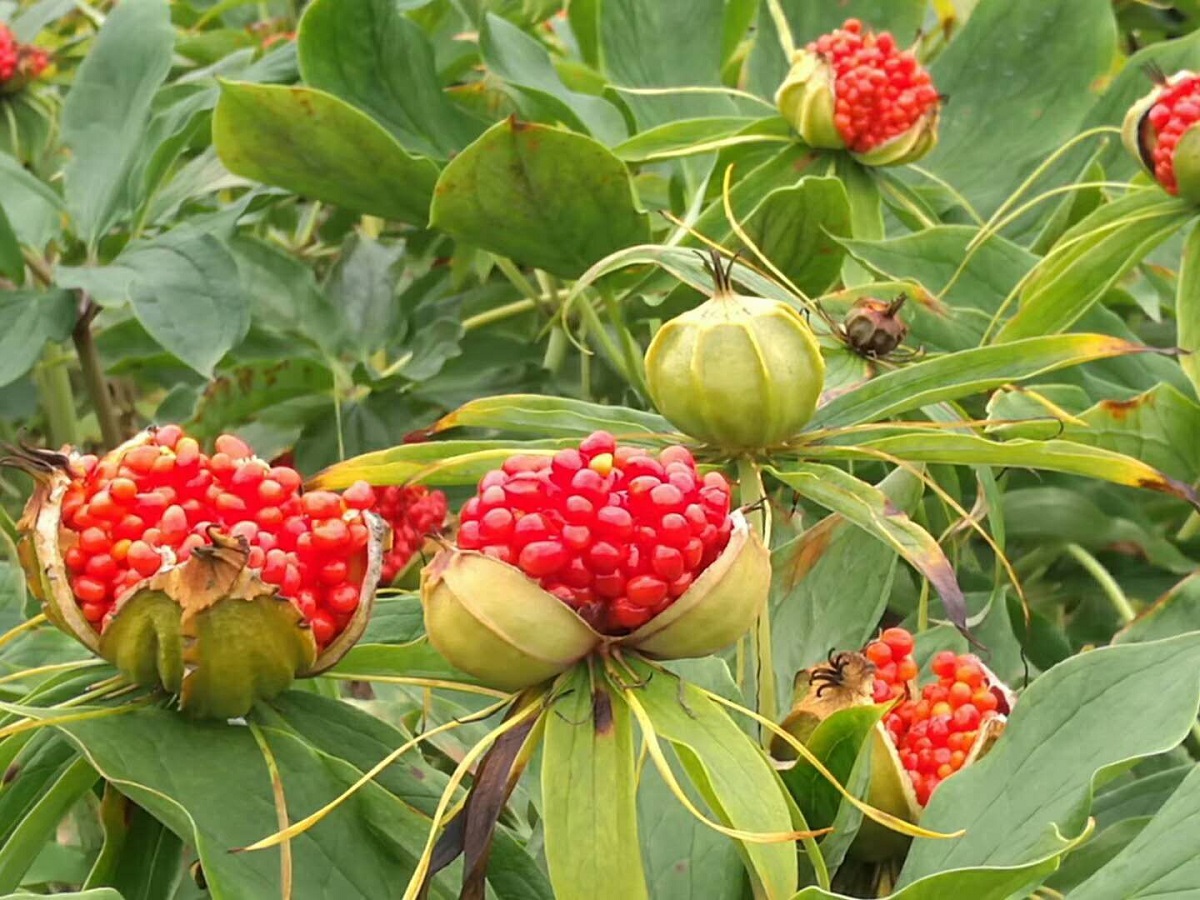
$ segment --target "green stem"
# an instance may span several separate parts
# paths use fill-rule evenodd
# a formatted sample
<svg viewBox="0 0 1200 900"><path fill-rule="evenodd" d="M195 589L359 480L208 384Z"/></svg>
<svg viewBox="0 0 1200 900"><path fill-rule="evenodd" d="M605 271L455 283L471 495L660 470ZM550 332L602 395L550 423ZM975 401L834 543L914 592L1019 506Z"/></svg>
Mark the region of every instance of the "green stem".
<svg viewBox="0 0 1200 900"><path fill-rule="evenodd" d="M591 303L585 298L583 302L577 305L581 315L581 321L586 324L589 336L595 339L614 370L624 377L629 384L636 387L635 375L627 369L621 350L611 336Z"/></svg>
<svg viewBox="0 0 1200 900"><path fill-rule="evenodd" d="M505 257L495 257L497 267L520 292L527 298L536 303L539 297L540 293L511 260Z"/></svg>
<svg viewBox="0 0 1200 900"><path fill-rule="evenodd" d="M111 449L121 443L122 435L109 389L91 329L91 323L97 310L90 300L85 300L85 308L78 320L73 333L73 339L81 368L83 380L99 424L104 444Z"/></svg>
<svg viewBox="0 0 1200 900"><path fill-rule="evenodd" d="M773 662L773 649L769 605L764 607L757 620L753 636L753 656L755 664L755 680L757 692L757 710L759 715L772 721L777 721L776 677ZM755 461L747 457L741 457L737 463L739 494L739 502L744 507L758 504L758 508L746 515L750 526L758 532L765 545L769 547L771 527L768 500L763 482L761 469ZM764 746L769 745L772 736L764 728L759 734Z"/></svg>
<svg viewBox="0 0 1200 900"><path fill-rule="evenodd" d="M1080 546L1072 543L1066 545L1065 549L1094 579L1109 599L1122 622L1127 624L1136 618L1136 612L1121 587L1108 571L1097 559Z"/></svg>
<svg viewBox="0 0 1200 900"><path fill-rule="evenodd" d="M569 342L565 331L561 324L555 324L551 329L542 365L543 369L556 374L561 368L566 358Z"/></svg>
<svg viewBox="0 0 1200 900"><path fill-rule="evenodd" d="M607 314L617 331L625 366L633 385L643 397L649 396L645 378L644 363L642 351L626 324L622 308L609 288L600 285L598 289Z"/></svg>
<svg viewBox="0 0 1200 900"><path fill-rule="evenodd" d="M917 632L921 633L929 629L929 611L930 585L928 579L922 579L921 591L918 599Z"/></svg>
<svg viewBox="0 0 1200 900"><path fill-rule="evenodd" d="M78 437L75 404L69 374L61 358L62 352L60 348L52 345L47 347L42 360L35 369L34 376L42 408L46 415L47 436L51 446L58 447L78 444Z"/></svg>
<svg viewBox="0 0 1200 900"><path fill-rule="evenodd" d="M462 323L465 332L535 309L538 304L533 298L525 298L482 312L464 319Z"/></svg>

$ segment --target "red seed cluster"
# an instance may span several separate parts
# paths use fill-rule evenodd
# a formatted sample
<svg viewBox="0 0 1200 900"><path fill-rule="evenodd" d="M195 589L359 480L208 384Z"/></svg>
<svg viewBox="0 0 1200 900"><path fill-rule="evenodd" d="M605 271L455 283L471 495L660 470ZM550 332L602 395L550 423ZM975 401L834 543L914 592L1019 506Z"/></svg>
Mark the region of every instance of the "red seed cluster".
<svg viewBox="0 0 1200 900"><path fill-rule="evenodd" d="M9 28L0 23L0 85L20 74L30 78L37 78L49 65L49 58L46 52L33 46L20 44Z"/></svg>
<svg viewBox="0 0 1200 900"><path fill-rule="evenodd" d="M831 66L834 72L835 124L849 149L856 152L865 152L907 131L936 106L939 99L928 72L921 66L912 52L898 49L889 32L863 33L862 23L855 19L848 19L841 28L823 36L808 45L808 51L820 54Z"/></svg>
<svg viewBox="0 0 1200 900"><path fill-rule="evenodd" d="M731 535L730 486L719 472L699 476L689 450L672 445L656 457L642 447L618 446L611 434L599 431L585 439L577 449L563 449L552 457L516 455L481 480L478 495L464 504L457 541L460 548L479 551L516 566L576 611L599 631L615 635L638 628L674 602L725 548Z"/></svg>
<svg viewBox="0 0 1200 900"><path fill-rule="evenodd" d="M1156 141L1151 152L1155 178L1168 193L1177 194L1178 185L1174 167L1175 152L1179 141L1185 132L1200 119L1200 76L1191 76L1165 86L1157 101L1148 112L1148 120L1155 133Z"/></svg>
<svg viewBox="0 0 1200 900"><path fill-rule="evenodd" d="M175 563L187 560L196 548L212 543L213 530L245 540L249 549L248 564L295 605L308 621L318 644L323 647L344 628L359 605L369 533L361 512L374 506L374 492L365 482L357 483L340 495L325 491L301 492L301 477L292 467L273 466L255 457L243 441L227 434L217 438L212 456L202 453L199 443L174 425L157 429L150 442L99 458L89 454L76 460L62 506L65 558L73 591L85 618L102 630L118 597L144 579Z"/></svg>
<svg viewBox="0 0 1200 900"><path fill-rule="evenodd" d="M911 779L919 804L927 804L935 788L963 766L984 721L1001 711L1001 698L991 685L985 671L975 656L944 651L935 657L932 667L938 681L923 686L918 696L903 700L885 719L885 726ZM876 702L887 702L907 695L909 684L918 672L911 654L915 642L905 629L893 628L885 631L879 640L867 645L866 654L877 667L874 690Z"/></svg>
<svg viewBox="0 0 1200 900"><path fill-rule="evenodd" d="M413 556L420 550L427 536L439 533L443 528L447 515L447 502L444 492L431 490L419 485L385 487L378 490L375 510L392 528L392 547L384 557L381 582L389 585L408 565Z"/></svg>

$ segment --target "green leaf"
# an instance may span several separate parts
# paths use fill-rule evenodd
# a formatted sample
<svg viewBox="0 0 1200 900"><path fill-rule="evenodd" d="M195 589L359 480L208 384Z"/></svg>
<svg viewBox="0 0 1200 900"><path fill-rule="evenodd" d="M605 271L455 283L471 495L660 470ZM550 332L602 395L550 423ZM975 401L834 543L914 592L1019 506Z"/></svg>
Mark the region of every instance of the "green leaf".
<svg viewBox="0 0 1200 900"><path fill-rule="evenodd" d="M1125 400L1105 400L1084 411L1069 410L1082 424L1070 421L1044 421L1052 414L1046 407L1018 392L1007 392L997 395L989 405L989 419L1043 417L1043 422L988 427L987 431L1007 437L1033 437L1046 430L1063 439L1118 452L1140 460L1182 481L1192 480L1200 469L1200 405L1168 384L1162 384L1146 392Z"/></svg>
<svg viewBox="0 0 1200 900"><path fill-rule="evenodd" d="M1039 376L1058 369L1094 360L1147 351L1151 349L1122 339L1096 334L1071 334L1058 336L1033 337L1000 346L987 346L926 360L884 373L856 389L839 395L820 408L810 422L808 429L833 428L876 421L895 414L993 389L1005 384Z"/></svg>
<svg viewBox="0 0 1200 900"><path fill-rule="evenodd" d="M824 719L804 741L805 745L841 784L847 784L856 763L868 745L876 725L887 711L887 705L872 705L843 708ZM795 765L781 773L781 777L812 827L825 828L833 823L844 798L806 759L798 759Z"/></svg>
<svg viewBox="0 0 1200 900"><path fill-rule="evenodd" d="M596 900L617 896L634 900L648 897L638 837L636 798L636 763L629 706L616 694L600 679L591 687L588 666L579 666L562 685L563 694L546 715L542 754L542 793L547 865L558 900Z"/></svg>
<svg viewBox="0 0 1200 900"><path fill-rule="evenodd" d="M558 449L578 445L578 438L517 442L509 441L448 441L408 444L363 454L331 466L313 478L309 486L330 490L342 490L360 478L374 485L404 484L416 479L428 485L471 484L515 453L542 453L550 456Z"/></svg>
<svg viewBox="0 0 1200 900"><path fill-rule="evenodd" d="M1151 821L1149 816L1125 819L1095 834L1066 857L1061 867L1046 881L1046 886L1061 893L1072 892L1082 883L1094 875L1124 850Z"/></svg>
<svg viewBox="0 0 1200 900"><path fill-rule="evenodd" d="M277 331L294 333L311 339L325 349L336 347L340 332L338 314L318 287L312 268L276 246L247 235L238 235L227 244L235 256L246 292L255 300L254 320Z"/></svg>
<svg viewBox="0 0 1200 900"><path fill-rule="evenodd" d="M658 736L672 745L693 786L704 798L713 817L727 827L758 833L779 833L793 830L792 816L781 784L760 747L728 717L723 709L691 685L666 672L653 670L641 663L633 666L646 684L629 692L631 704L635 695ZM796 853L793 843L763 843L738 841L757 893L767 898L790 897L798 877Z"/></svg>
<svg viewBox="0 0 1200 900"><path fill-rule="evenodd" d="M837 280L845 254L843 246L836 239L851 236L851 217L849 201L843 183L835 177L808 176L791 187L777 189L766 195L744 223L745 229L760 249L801 291L810 296L822 294Z"/></svg>
<svg viewBox="0 0 1200 900"><path fill-rule="evenodd" d="M1034 268L1022 290L1019 310L995 335L996 342L1001 343L1025 337L1059 332L1069 327L1119 279L1194 215L1192 206L1153 187L1134 191L1119 200L1101 207L1065 233L1048 255Z"/></svg>
<svg viewBox="0 0 1200 900"><path fill-rule="evenodd" d="M674 120L640 132L614 147L613 152L625 162L646 162L711 152L724 146L733 146L729 140L759 123L770 124L783 121L776 117L761 120L743 116L714 116L701 118ZM760 139L757 134L749 133L744 136L749 143Z"/></svg>
<svg viewBox="0 0 1200 900"><path fill-rule="evenodd" d="M254 363L241 366L213 378L204 389L191 420L189 431L201 439L214 437L222 431L254 419L257 413L293 399L317 395L327 395L334 387L334 375L324 363L295 357L289 360Z"/></svg>
<svg viewBox="0 0 1200 900"><path fill-rule="evenodd" d="M55 893L56 900L126 900L119 892L108 888L100 888L98 889L75 892ZM44 900L45 895L21 892L5 895L4 900Z"/></svg>
<svg viewBox="0 0 1200 900"><path fill-rule="evenodd" d="M1188 576L1166 591L1114 636L1114 643L1138 643L1162 639L1186 632L1200 630L1200 582Z"/></svg>
<svg viewBox="0 0 1200 900"><path fill-rule="evenodd" d="M509 433L551 437L584 437L597 430L608 430L622 439L642 437L660 437L677 433L667 421L656 414L629 408L538 394L521 394L486 397L471 401L440 419L433 427L434 433L462 427L493 429Z"/></svg>
<svg viewBox="0 0 1200 900"><path fill-rule="evenodd" d="M92 247L122 214L127 176L143 148L143 132L149 119L153 98L169 72L175 37L166 0L127 0L109 14L99 35L77 71L64 105L62 121L63 140L72 153L65 170L66 202L78 234Z"/></svg>
<svg viewBox="0 0 1200 900"><path fill-rule="evenodd" d="M948 46L932 64L931 73L938 90L951 98L941 119L939 145L922 164L962 191L984 216L993 212L1044 157L1071 137L1094 101L1094 84L1111 69L1117 35L1109 0L1081 0L1068 6L1035 0L981 0ZM910 38L897 34L902 44Z"/></svg>
<svg viewBox="0 0 1200 900"><path fill-rule="evenodd" d="M16 159L0 151L0 195L3 199L3 207L18 241L40 252L48 242L59 233L64 201L54 191L30 172L24 169Z"/></svg>
<svg viewBox="0 0 1200 900"><path fill-rule="evenodd" d="M348 238L325 286L327 300L339 313L343 328L345 346L363 360L399 337L400 313L395 295L401 272L404 255L404 245L389 245L355 233Z"/></svg>
<svg viewBox="0 0 1200 900"><path fill-rule="evenodd" d="M77 757L58 773L33 805L25 811L19 823L0 847L0 891L12 891L22 883L22 877L43 849L47 841L52 839L59 824L66 814L97 781L97 772L85 758Z"/></svg>
<svg viewBox="0 0 1200 900"><path fill-rule="evenodd" d="M967 834L956 840L915 839L899 881L905 885L937 872L963 867L1018 865L1042 856L1053 833L1074 835L1083 831L1095 776L1110 766L1171 749L1185 736L1194 721L1200 699L1200 635L1192 634L1154 643L1102 648L1068 659L1037 679L1019 698L1002 737L985 757L941 785L924 812L921 826L944 832L964 828Z"/></svg>
<svg viewBox="0 0 1200 900"><path fill-rule="evenodd" d="M42 293L29 290L0 291L0 385L9 384L28 372L38 360L46 343L65 340L73 330L77 315L76 300L70 292L58 290Z"/></svg>
<svg viewBox="0 0 1200 900"><path fill-rule="evenodd" d="M222 160L231 172L353 210L422 226L426 223L438 167L430 160L408 154L385 129L368 116L334 96L311 88L223 82L213 121L214 143Z"/></svg>
<svg viewBox="0 0 1200 900"><path fill-rule="evenodd" d="M1196 505L1200 503L1195 492L1190 486L1169 477L1138 460L1113 452L1062 440L1032 441L1020 439L1000 442L969 434L943 432L935 434L914 433L858 440L855 446L806 447L807 455L844 459L879 459L881 453L912 462L1026 467L1086 476L1124 485L1161 491Z"/></svg>
<svg viewBox="0 0 1200 900"><path fill-rule="evenodd" d="M184 874L184 850L180 838L144 809L109 787L106 791L101 806L101 817L105 830L105 843L87 879L87 886L94 887L102 885L116 889L123 897L132 898L171 897Z"/></svg>
<svg viewBox="0 0 1200 900"><path fill-rule="evenodd" d="M952 566L936 540L893 504L884 492L836 467L813 463L791 463L786 468L770 467L768 472L801 495L842 516L893 548L932 584L941 599L947 614L960 629L966 629L966 612L965 601Z"/></svg>
<svg viewBox="0 0 1200 900"><path fill-rule="evenodd" d="M1187 353L1180 358L1181 365L1196 391L1200 395L1200 227L1193 227L1186 241L1181 259L1177 288L1175 308L1177 331L1177 345Z"/></svg>
<svg viewBox="0 0 1200 900"><path fill-rule="evenodd" d="M210 376L217 362L245 336L249 326L249 308L233 256L218 238L186 223L155 238L131 243L108 267L58 270L59 282L70 287L82 287L103 304L119 304L128 299L141 325L159 344L202 375Z"/></svg>
<svg viewBox="0 0 1200 900"><path fill-rule="evenodd" d="M529 35L504 19L488 13L480 30L480 51L489 70L506 84L517 97L533 102L538 109L580 131L585 131L606 144L616 144L627 136L627 127L618 109L605 98L572 90L564 85L545 47Z"/></svg>
<svg viewBox="0 0 1200 900"><path fill-rule="evenodd" d="M2 206L0 206L0 275L5 276L19 286L24 285L25 273L25 265L17 235L10 224Z"/></svg>
<svg viewBox="0 0 1200 900"><path fill-rule="evenodd" d="M686 4L664 3L659 0L603 0L598 11L600 54L606 73L615 85L634 88L658 88L720 85L722 29L725 5L723 0L694 0ZM734 103L724 96L665 92L662 96L622 95L643 129L668 121L712 115L727 115L735 111Z"/></svg>
<svg viewBox="0 0 1200 900"><path fill-rule="evenodd" d="M649 234L647 217L634 206L632 183L625 166L602 145L588 137L535 124L521 123L512 118L496 124L448 165L438 181L431 213L431 224L468 243L563 277L575 278L600 259L621 248L647 241Z"/></svg>
<svg viewBox="0 0 1200 900"><path fill-rule="evenodd" d="M61 726L104 776L197 849L211 893L255 900L278 900L280 893L280 858L278 849L251 853L229 853L275 832L278 828L271 781L260 750L246 726L214 722L192 722L172 711L146 707L119 715ZM335 810L317 826L292 840L293 898L386 896L408 881L428 834L429 819L379 785L371 782L362 788L352 803ZM310 746L302 738L273 729L263 731L275 759L293 820L323 806L359 778L362 770ZM435 880L432 896L447 899L457 895L449 876Z"/></svg>
<svg viewBox="0 0 1200 900"><path fill-rule="evenodd" d="M449 100L440 83L431 44L422 29L389 0L317 0L306 8L299 27L298 48L301 73L306 84L334 95L364 111L386 127L401 145L413 153L445 160L471 142L483 128Z"/></svg>
<svg viewBox="0 0 1200 900"><path fill-rule="evenodd" d="M809 526L799 538L772 551L771 619L777 687L785 697L796 672L823 660L831 649L861 647L873 635L890 596L898 556L891 547L838 514L833 514ZM924 485L914 474L897 468L877 485L896 508L911 514L921 497Z"/></svg>
<svg viewBox="0 0 1200 900"><path fill-rule="evenodd" d="M1057 848L1024 865L964 868L933 874L907 885L886 897L890 900L945 900L949 898L969 898L973 900L1010 900L1017 897L1025 897L1058 867L1061 856L1071 848L1072 844L1060 840ZM839 900L846 895L829 893L815 887L809 887L795 895L791 900Z"/></svg>

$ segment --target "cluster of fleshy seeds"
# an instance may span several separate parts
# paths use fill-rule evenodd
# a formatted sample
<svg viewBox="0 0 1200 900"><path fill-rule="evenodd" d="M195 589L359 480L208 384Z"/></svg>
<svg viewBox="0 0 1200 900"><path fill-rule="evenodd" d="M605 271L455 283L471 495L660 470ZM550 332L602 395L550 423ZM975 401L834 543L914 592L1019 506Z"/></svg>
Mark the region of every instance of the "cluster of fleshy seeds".
<svg viewBox="0 0 1200 900"><path fill-rule="evenodd" d="M1191 76L1164 87L1156 103L1149 110L1148 119L1157 139L1151 152L1155 177L1162 187L1173 195L1179 191L1174 168L1174 159L1177 146L1184 133L1200 119L1200 76Z"/></svg>
<svg viewBox="0 0 1200 900"><path fill-rule="evenodd" d="M413 556L419 552L428 536L440 533L445 525L448 508L445 494L440 491L432 491L422 485L391 486L378 489L375 510L392 528L392 547L384 556L381 581L385 585L389 584L407 568Z"/></svg>
<svg viewBox="0 0 1200 900"><path fill-rule="evenodd" d="M0 23L0 87L20 73L27 78L37 78L49 65L49 58L45 51L29 45L20 44L10 29Z"/></svg>
<svg viewBox="0 0 1200 900"><path fill-rule="evenodd" d="M819 38L808 45L808 51L822 55L834 72L835 124L847 147L854 152L866 152L909 130L939 102L938 94L927 71L921 66L912 52L898 49L892 36L889 32L863 33L862 23L855 19L848 19L841 28Z"/></svg>
<svg viewBox="0 0 1200 900"><path fill-rule="evenodd" d="M636 629L673 603L723 551L731 536L730 486L720 473L699 474L689 450L681 446L668 447L656 456L641 447L618 446L610 433L595 432L577 448L560 450L553 456L516 455L481 480L478 493L463 506L457 540L459 548L480 551L516 567L573 608L598 631L616 635Z"/></svg>
<svg viewBox="0 0 1200 900"><path fill-rule="evenodd" d="M935 788L963 766L984 720L1006 711L1002 696L990 683L985 671L975 656L944 651L935 656L932 667L937 681L923 686L918 696L903 700L885 717L885 727L912 782L918 802L923 806L927 804ZM887 702L907 696L918 670L912 655L914 644L912 636L902 628L889 628L865 649L866 655L876 665L875 702Z"/></svg>
<svg viewBox="0 0 1200 900"><path fill-rule="evenodd" d="M301 476L291 467L273 466L255 457L244 441L222 434L210 456L177 426L157 428L149 442L101 457L83 455L72 463L73 477L62 502L65 555L72 590L85 618L102 630L122 593L168 566L187 560L195 549L211 543L214 530L244 540L248 548L247 564L295 605L308 621L318 645L323 647L342 631L359 606L369 532L362 513L376 503L373 490L364 482L357 483L340 495L326 491L301 492Z"/></svg>

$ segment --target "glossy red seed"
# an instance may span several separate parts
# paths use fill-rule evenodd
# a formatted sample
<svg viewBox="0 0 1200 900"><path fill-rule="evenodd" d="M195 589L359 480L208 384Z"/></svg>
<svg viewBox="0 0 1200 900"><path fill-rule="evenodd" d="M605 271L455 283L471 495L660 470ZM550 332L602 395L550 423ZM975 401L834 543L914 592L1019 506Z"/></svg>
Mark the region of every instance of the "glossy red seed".
<svg viewBox="0 0 1200 900"><path fill-rule="evenodd" d="M561 543L554 541L536 541L526 545L522 550L518 558L518 566L531 577L540 578L556 573L565 566L569 558L568 552Z"/></svg>
<svg viewBox="0 0 1200 900"><path fill-rule="evenodd" d="M359 591L354 585L343 583L330 589L326 597L326 605L332 612L345 614L354 612L357 608L359 600Z"/></svg>
<svg viewBox="0 0 1200 900"><path fill-rule="evenodd" d="M360 480L353 484L343 492L342 498L346 505L352 509L363 510L370 509L376 502L375 492L367 482Z"/></svg>

